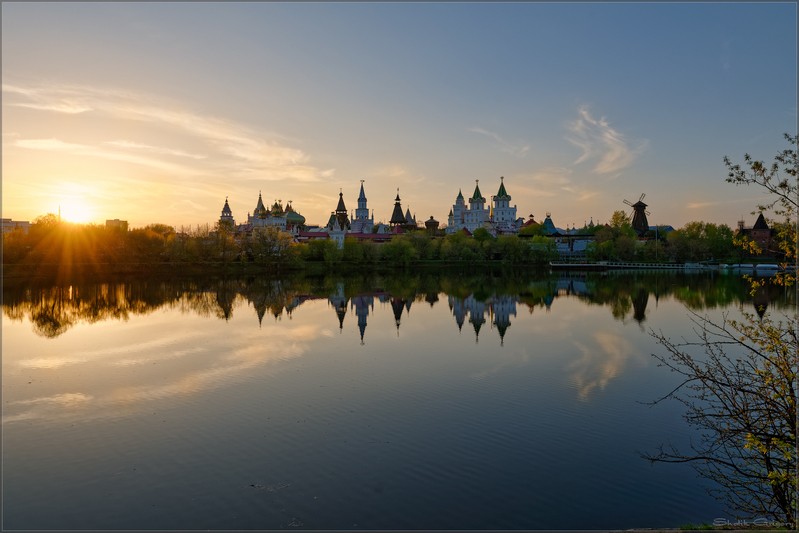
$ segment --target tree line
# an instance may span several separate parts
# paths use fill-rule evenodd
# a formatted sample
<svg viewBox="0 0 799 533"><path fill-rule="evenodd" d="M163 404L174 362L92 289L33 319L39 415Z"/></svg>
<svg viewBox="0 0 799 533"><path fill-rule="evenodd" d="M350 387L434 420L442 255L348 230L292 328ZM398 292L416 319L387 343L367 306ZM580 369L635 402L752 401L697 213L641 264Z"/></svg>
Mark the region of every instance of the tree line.
<svg viewBox="0 0 799 533"><path fill-rule="evenodd" d="M340 248L334 240L324 239L295 243L292 235L272 227L258 228L247 234L237 234L223 224L175 228L165 224L156 223L127 231L100 225L62 223L55 215L49 214L36 218L27 234L18 230L3 235L3 264L9 265L57 266L60 270L113 271L115 265L194 264L251 264L291 269L314 263L329 266L339 263L404 267L421 262L459 263L494 262L505 264L545 264L559 257L554 238L545 235L540 225L527 226L517 235L493 236L481 227L471 236L462 232L444 236L434 236L422 230L394 236L388 243L378 243L347 237ZM727 225L702 222L690 222L680 229L669 232L654 231L643 240L638 239L624 211L616 211L608 224L583 229L583 236L594 239L586 248L585 259L594 261L605 260L651 262L684 262L714 260L721 262L738 262L770 253L754 248L746 249L740 246L733 231Z"/></svg>

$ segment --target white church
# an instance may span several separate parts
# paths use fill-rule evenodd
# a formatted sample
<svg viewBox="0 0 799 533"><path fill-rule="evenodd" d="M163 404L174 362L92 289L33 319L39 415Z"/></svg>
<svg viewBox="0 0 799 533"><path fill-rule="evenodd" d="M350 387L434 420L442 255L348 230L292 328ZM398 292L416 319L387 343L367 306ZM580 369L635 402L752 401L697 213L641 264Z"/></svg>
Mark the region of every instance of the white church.
<svg viewBox="0 0 799 533"><path fill-rule="evenodd" d="M511 196L507 194L504 184L504 177L500 177L501 183L497 194L492 197L493 205L486 208L486 198L482 196L479 187L479 180L475 180L476 186L473 195L468 201L470 206L466 206L463 194L460 190L455 202L449 213L446 233L451 234L465 229L470 233L481 227L489 231L492 235L505 234L517 234L525 219L516 217L517 206L510 207Z"/></svg>

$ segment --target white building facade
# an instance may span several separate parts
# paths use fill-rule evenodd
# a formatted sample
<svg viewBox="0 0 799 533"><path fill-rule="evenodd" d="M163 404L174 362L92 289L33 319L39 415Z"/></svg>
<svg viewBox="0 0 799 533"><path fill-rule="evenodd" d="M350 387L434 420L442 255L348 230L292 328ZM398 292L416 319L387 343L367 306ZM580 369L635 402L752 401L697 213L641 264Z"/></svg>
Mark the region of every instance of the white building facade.
<svg viewBox="0 0 799 533"><path fill-rule="evenodd" d="M503 234L517 234L521 226L522 220L516 217L517 209L515 205L511 207L510 203L511 197L507 192L504 185L504 177L500 177L501 183L497 195L492 197L493 205L491 209L486 208L486 198L482 196L479 187L479 180L476 180L476 187L467 207L461 190L448 216L447 234L451 234L465 229L471 233L482 227L489 231L492 235Z"/></svg>

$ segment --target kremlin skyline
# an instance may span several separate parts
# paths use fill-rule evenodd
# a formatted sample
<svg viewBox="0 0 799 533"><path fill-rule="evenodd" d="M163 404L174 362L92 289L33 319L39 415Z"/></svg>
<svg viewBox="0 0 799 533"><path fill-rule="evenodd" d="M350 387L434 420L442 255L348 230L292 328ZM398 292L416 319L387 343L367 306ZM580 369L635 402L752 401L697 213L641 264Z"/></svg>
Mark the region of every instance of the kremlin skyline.
<svg viewBox="0 0 799 533"><path fill-rule="evenodd" d="M260 190L266 203L288 202L312 224L325 225L341 190L350 210L356 205L359 179L365 179L375 220L389 223L398 186L404 207L421 222L432 216L444 226L459 190L469 196L476 178L493 194L502 175L521 217L543 218L548 211L561 228L604 222L644 192L651 205L651 223L680 227L695 219L734 226L764 200L759 192L725 184L724 155L740 162L745 154L769 162L784 146L783 133L795 134L797 119L796 5L792 3L563 3L384 3L78 3L48 4L13 2L2 4L3 86L3 216L21 221L60 211L65 220L83 223L125 218L133 228L157 222L177 227L213 223L226 196L242 221Z"/></svg>

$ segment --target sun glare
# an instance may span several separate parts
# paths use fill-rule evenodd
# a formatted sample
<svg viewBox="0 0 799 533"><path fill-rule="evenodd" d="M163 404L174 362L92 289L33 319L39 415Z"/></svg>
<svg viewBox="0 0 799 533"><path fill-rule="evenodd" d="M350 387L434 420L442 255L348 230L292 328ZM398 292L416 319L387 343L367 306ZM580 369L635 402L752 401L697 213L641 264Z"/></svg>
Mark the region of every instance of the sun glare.
<svg viewBox="0 0 799 533"><path fill-rule="evenodd" d="M91 222L94 214L90 206L81 198L72 197L70 198L62 199L59 207L61 219L67 222L78 223L83 224Z"/></svg>

